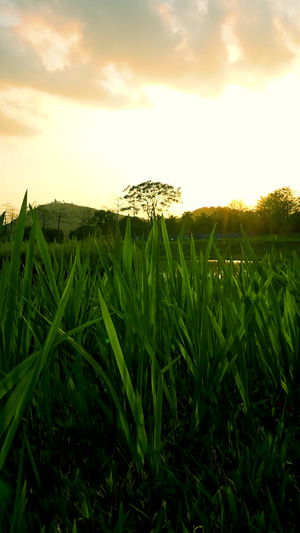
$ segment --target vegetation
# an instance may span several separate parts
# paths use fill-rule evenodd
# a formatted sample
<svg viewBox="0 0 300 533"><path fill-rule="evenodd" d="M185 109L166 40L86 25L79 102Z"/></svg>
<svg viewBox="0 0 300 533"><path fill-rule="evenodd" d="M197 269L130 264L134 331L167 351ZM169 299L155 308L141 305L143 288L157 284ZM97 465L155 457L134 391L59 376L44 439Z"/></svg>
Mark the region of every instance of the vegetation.
<svg viewBox="0 0 300 533"><path fill-rule="evenodd" d="M56 229L58 231L63 231L64 236L67 236L79 226L83 225L84 226L88 224L94 215L95 209L87 207L74 205L75 204L64 202L55 201L48 204L35 206L34 209L37 215L43 231ZM28 212L27 225L31 225L31 218Z"/></svg>
<svg viewBox="0 0 300 533"><path fill-rule="evenodd" d="M92 236L100 237L111 238L115 235L117 223L117 217L115 213L109 210L95 210L93 216L88 219L88 224L84 223L75 230L71 231L69 235L71 239L72 238L76 238L80 240L86 239Z"/></svg>
<svg viewBox="0 0 300 533"><path fill-rule="evenodd" d="M300 233L300 199L288 186L274 191L266 196L260 198L254 210L249 210L242 201L233 201L226 207L206 207L195 210L193 213L185 213L183 217L185 219L188 230L195 234L200 233L206 233L211 231L215 223L217 224L217 231L223 234L240 232L240 226L241 224L247 233L253 235L258 235L290 233Z"/></svg>
<svg viewBox="0 0 300 533"><path fill-rule="evenodd" d="M177 257L173 258L165 223L160 221L166 260L162 269L160 258L159 224L155 223L146 242L139 245L132 242L128 221L123 245L118 234L112 251L106 255L99 249L98 260L91 263L88 251L75 243L71 257L52 253L45 240L35 213L31 210L32 224L25 257L21 256L23 234L26 222L26 196L19 215L10 255L3 262L0 272L1 299L0 304L0 530L21 531L107 532L162 531L177 532L206 531L298 531L300 494L299 461L300 341L300 259L295 253L292 260L273 258L268 254L259 262L246 238L242 249L243 263L225 263L210 237L204 253L197 254L193 239L189 242L191 260L188 267L183 250L183 233L177 243ZM218 264L212 272L209 261L212 249L217 256Z"/></svg>
<svg viewBox="0 0 300 533"><path fill-rule="evenodd" d="M282 187L284 188L278 189L264 197L261 197L257 204L257 211L261 216L264 223L264 227L268 229L270 233L278 233L285 229L291 229L291 226L295 225L300 227L300 198L296 197L292 190L288 187Z"/></svg>
<svg viewBox="0 0 300 533"><path fill-rule="evenodd" d="M122 208L122 210L128 211L134 216L138 215L139 211L143 213L151 223L162 215L164 211L168 209L173 203L179 203L181 200L181 192L180 188L175 188L171 185L159 182L153 182L150 180L134 186L127 186L123 192L125 192L124 199L128 205Z"/></svg>
<svg viewBox="0 0 300 533"><path fill-rule="evenodd" d="M55 201L50 204L35 206L35 211L38 217L47 242L61 241L63 237L86 240L92 237L100 237L109 241L114 237L117 224L123 238L126 230L126 220L121 211L130 213L132 234L136 238L149 235L153 221L159 219L164 214L169 235L171 239L178 236L184 226L185 235L193 234L195 240L207 238L216 224L216 234L223 237L237 237L240 233L241 224L247 234L253 236L269 235L300 234L300 200L288 186L276 190L259 200L255 209L250 209L246 207L242 200L233 200L225 207L205 207L197 209L193 212L185 212L181 217L165 216L171 204L181 202L181 190L166 184L148 181L135 186L127 186L123 199L118 198L118 204L114 210L102 209L98 210L91 208ZM16 211L10 204L6 204L5 209L4 231L7 237L14 229L17 221ZM28 213L27 225L31 225L31 219ZM120 207L121 200L127 204Z"/></svg>
<svg viewBox="0 0 300 533"><path fill-rule="evenodd" d="M294 234L292 235L284 235L272 236L272 235L248 237L248 240L252 247L258 259L262 259L266 253L272 254L273 261L277 257L279 261L281 256L288 258L292 258L295 252L300 256L300 234ZM210 255L210 260L218 260L218 255L221 254L223 259L230 260L243 260L243 249L244 239L241 234L239 237L226 237L214 234L214 246L211 250ZM191 236L184 235L182 243L182 247L185 258L187 262L191 262ZM209 239L209 234L206 238L202 238L194 241L195 250L197 255L205 253ZM170 248L173 259L176 259L178 254L178 244L176 240L170 242ZM165 260L166 254L162 241L160 247L160 256L161 260Z"/></svg>
<svg viewBox="0 0 300 533"><path fill-rule="evenodd" d="M259 199L255 210L248 209L242 201L233 200L227 207L206 207L198 209L193 212L186 212L180 217L170 216L165 219L169 235L173 237L178 236L183 226L186 235L194 234L194 239L208 237L216 224L216 234L224 236L235 237L240 234L240 226L242 225L247 234L252 236L300 233L300 200L289 187L284 187ZM158 182L154 183L150 181L134 186L128 186L125 191L124 199L128 204L120 210L131 212L131 219L132 233L134 237L148 236L154 219L159 219L164 209L170 206L172 202L180 202L181 195L180 190ZM79 239L85 239L92 235L101 235L105 237L110 237L114 234L117 222L121 233L124 238L126 227L126 221L116 213L109 211L101 210L96 212L89 226L83 224L69 235L75 236ZM137 217L140 212L145 218Z"/></svg>

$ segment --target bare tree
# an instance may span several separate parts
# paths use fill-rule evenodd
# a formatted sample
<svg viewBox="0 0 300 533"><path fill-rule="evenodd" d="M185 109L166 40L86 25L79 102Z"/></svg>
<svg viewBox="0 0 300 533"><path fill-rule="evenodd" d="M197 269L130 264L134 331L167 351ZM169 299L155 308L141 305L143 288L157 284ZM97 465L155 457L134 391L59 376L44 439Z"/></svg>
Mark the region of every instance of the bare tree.
<svg viewBox="0 0 300 533"><path fill-rule="evenodd" d="M122 211L122 206L124 202L124 198L120 196L115 196L114 199L114 203L113 210L112 210L116 215L116 220L117 224L118 224L120 216L120 212Z"/></svg>
<svg viewBox="0 0 300 533"><path fill-rule="evenodd" d="M93 218L93 211L92 209L87 207L88 208L83 208L78 212L77 217L81 223L81 226L85 226L90 225Z"/></svg>
<svg viewBox="0 0 300 533"><path fill-rule="evenodd" d="M6 203L1 206L4 210L4 226L10 225L10 229L12 230L15 223L16 223L16 219L18 215L18 211L13 204L9 203Z"/></svg>
<svg viewBox="0 0 300 533"><path fill-rule="evenodd" d="M36 212L41 224L42 228L45 229L48 223L51 219L52 217L52 213L50 210L43 206L37 206L35 209Z"/></svg>
<svg viewBox="0 0 300 533"><path fill-rule="evenodd" d="M63 205L57 209L52 211L52 215L57 221L57 229L59 232L60 228L61 221L69 218L69 214L64 206Z"/></svg>

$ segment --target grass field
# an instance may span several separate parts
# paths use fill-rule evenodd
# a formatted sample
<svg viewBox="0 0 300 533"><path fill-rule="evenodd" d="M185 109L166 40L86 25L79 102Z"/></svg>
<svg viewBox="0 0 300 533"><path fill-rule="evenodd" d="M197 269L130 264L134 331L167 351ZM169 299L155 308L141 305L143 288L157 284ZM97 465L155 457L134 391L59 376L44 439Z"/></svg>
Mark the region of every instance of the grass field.
<svg viewBox="0 0 300 533"><path fill-rule="evenodd" d="M30 239L24 248L23 235L26 218L26 200L25 196L10 251L4 256L0 272L0 531L23 532L192 532L204 531L299 532L300 483L299 414L300 390L300 260L296 253L278 256L267 253L258 258L246 238L240 251L241 263L225 262L212 238L199 251L193 241L170 243L162 220L162 242L156 224L146 243L132 243L129 223L124 242L117 237L112 249L100 248L91 258L89 248L73 243L59 249L46 244L40 227L33 213ZM216 258L218 263L212 270L209 258Z"/></svg>
<svg viewBox="0 0 300 533"><path fill-rule="evenodd" d="M255 252L257 258L262 259L266 253L279 256L281 254L287 258L292 258L294 252L300 257L300 234L288 234L286 235L272 235L248 237L248 241ZM243 245L243 238L233 238L228 238L214 239L214 243L216 247L217 251L212 248L209 257L217 259L217 252L221 254L223 259L231 259L242 260L242 254L241 245ZM205 253L205 251L209 240L198 240L194 242L197 255L201 252ZM191 252L190 241L183 240L182 245L185 256L188 260L191 256ZM176 258L177 254L177 242L171 242L171 249L173 257ZM165 256L165 249L161 244L161 255Z"/></svg>

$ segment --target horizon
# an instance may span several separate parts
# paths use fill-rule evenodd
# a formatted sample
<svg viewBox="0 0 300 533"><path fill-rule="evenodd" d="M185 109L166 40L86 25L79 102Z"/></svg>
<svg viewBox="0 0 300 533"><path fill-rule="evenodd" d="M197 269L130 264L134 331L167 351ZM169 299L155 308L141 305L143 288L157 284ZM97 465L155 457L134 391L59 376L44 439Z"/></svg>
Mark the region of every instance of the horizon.
<svg viewBox="0 0 300 533"><path fill-rule="evenodd" d="M69 0L53 6L47 2L13 0L0 8L0 155L2 162L0 206L10 203L19 210L25 190L29 190L29 202L44 205L55 199L97 209L112 209L126 187L149 180L167 183L182 190L182 203L169 209L176 215L206 207L225 207L233 200L241 200L249 207L255 207L260 197L287 185L300 196L300 161L298 155L298 132L300 120L300 5L294 0L283 3L246 3L241 0L191 0L186 4L172 0L147 0L137 7L133 0L124 3L119 0L100 5L88 0Z"/></svg>
<svg viewBox="0 0 300 533"><path fill-rule="evenodd" d="M97 208L93 206L87 205L82 205L71 202L67 200L57 200L55 199L46 203L36 204L36 202L33 203L27 202L27 207L31 207L34 209L41 207L46 207L52 204L71 205L69 206L79 207L84 209L107 210L111 211L111 209L104 206ZM231 208L228 204L223 206L219 205L202 206L194 209L195 210L190 212L194 215L194 212L203 209L209 209L207 210L216 209ZM171 213L172 209L171 207L166 211L166 215L163 215L165 218L173 216L180 218L185 212L181 214L175 214ZM19 213L20 206L15 206L11 203L7 203L7 208L11 207L15 209ZM246 203L243 207L243 210L251 210L255 209L255 206L247 206ZM3 204L0 205L0 215L5 212L5 208L3 209L1 208L6 206ZM133 217L128 213L126 214L120 214L121 217L128 216ZM143 218L147 219L147 216L137 215L138 218Z"/></svg>
<svg viewBox="0 0 300 533"><path fill-rule="evenodd" d="M257 210L257 206L250 206L239 200L234 200L225 205L211 205L201 206L191 211L186 211L176 214L173 212L171 207L167 209L162 215L166 220L171 217L174 217L179 219L183 217L187 212L197 217L194 212L202 210L209 210L207 211L222 209L231 209L246 213L250 211L254 212ZM111 209L104 206L97 208L87 205L81 205L65 200L60 201L60 200L55 199L47 203L41 204L34 203L30 204L27 199L27 208L30 207L34 209L42 207L46 207L54 204L78 207L83 209L100 210L106 210L118 213L119 216L143 219L148 220L147 214L141 214L132 216L128 213L122 214L120 211ZM10 209L15 212L10 222L7 222L8 226L12 220L17 220L21 204L18 208L11 204L7 204L8 216L11 215L9 211ZM7 210L1 208L0 204L0 216ZM237 207L233 207L235 202L237 202ZM269 191L267 195L275 191ZM26 191L26 194L28 198L28 191ZM289 189L289 186L285 187Z"/></svg>

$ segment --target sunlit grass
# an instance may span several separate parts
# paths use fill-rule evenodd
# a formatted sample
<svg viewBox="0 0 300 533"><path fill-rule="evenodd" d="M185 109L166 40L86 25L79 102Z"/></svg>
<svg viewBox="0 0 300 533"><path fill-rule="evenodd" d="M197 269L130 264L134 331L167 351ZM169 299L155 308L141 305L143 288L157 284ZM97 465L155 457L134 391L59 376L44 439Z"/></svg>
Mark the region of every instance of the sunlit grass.
<svg viewBox="0 0 300 533"><path fill-rule="evenodd" d="M267 254L259 261L246 238L241 251L242 263L225 262L214 243L212 233L204 252L199 253L191 239L187 262L182 235L176 245L176 257L169 241L164 221L154 226L148 240L137 245L131 239L129 221L123 243L117 234L114 248L108 249L95 244L97 255L75 243L68 243L65 249L47 245L33 212L31 235L22 254L26 206L25 196L11 249L0 270L0 372L0 531L11 523L11 531L102 531L193 531L198 527L205 531L239 531L241 527L254 531L297 531L299 501L299 424L300 344L299 327L300 259L275 259ZM219 262L212 271L209 261L212 252ZM161 245L165 248L163 267L161 261Z"/></svg>

